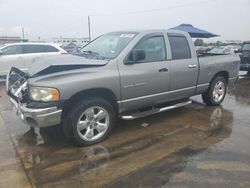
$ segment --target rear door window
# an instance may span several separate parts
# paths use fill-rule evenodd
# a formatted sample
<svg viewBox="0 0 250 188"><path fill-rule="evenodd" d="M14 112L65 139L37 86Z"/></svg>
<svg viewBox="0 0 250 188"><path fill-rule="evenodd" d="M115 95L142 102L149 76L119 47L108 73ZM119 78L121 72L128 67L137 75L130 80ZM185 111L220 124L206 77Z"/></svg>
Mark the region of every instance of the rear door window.
<svg viewBox="0 0 250 188"><path fill-rule="evenodd" d="M23 45L23 53L42 53L53 52L57 52L60 51L56 48L52 46L48 45Z"/></svg>
<svg viewBox="0 0 250 188"><path fill-rule="evenodd" d="M172 59L174 60L183 59L187 59L191 58L190 46L189 45L187 40L185 36L175 36L169 35L169 40L171 47L172 55Z"/></svg>

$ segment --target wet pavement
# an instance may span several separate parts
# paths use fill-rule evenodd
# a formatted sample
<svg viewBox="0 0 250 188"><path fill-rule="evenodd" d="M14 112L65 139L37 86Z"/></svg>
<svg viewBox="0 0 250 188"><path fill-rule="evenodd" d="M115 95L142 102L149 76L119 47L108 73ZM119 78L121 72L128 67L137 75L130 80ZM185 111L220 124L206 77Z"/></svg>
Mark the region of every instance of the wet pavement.
<svg viewBox="0 0 250 188"><path fill-rule="evenodd" d="M11 109L5 94L0 99L0 111L3 121L0 127L1 133L0 144L1 148L0 175L0 187L4 187L14 180L8 174L15 174L15 181L19 183L20 187L70 187L110 187L114 188L141 187L177 188L182 187L201 187L205 188L214 187L227 188L250 187L250 77L242 76L235 88L229 91L221 107L208 107L203 104L199 96L193 98L192 105L144 118L131 121L118 121L109 138L100 144L80 148L73 145L65 138L60 126L51 127L45 129L32 131L18 119ZM0 92L4 93L4 86L0 85Z"/></svg>

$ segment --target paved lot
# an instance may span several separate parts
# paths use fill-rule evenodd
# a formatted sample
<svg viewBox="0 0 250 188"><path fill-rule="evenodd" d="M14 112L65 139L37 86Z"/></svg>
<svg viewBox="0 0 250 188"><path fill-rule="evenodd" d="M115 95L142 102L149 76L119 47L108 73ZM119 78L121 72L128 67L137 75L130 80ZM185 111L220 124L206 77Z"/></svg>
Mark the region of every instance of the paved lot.
<svg viewBox="0 0 250 188"><path fill-rule="evenodd" d="M108 139L102 143L93 146L80 148L75 146L68 142L59 126L32 131L17 118L11 110L6 95L0 96L0 128L1 132L0 142L1 146L0 167L0 187L16 185L20 187L88 187L125 187L175 187L215 187L226 188L250 187L250 77L241 76L236 88L230 91L221 107L208 107L202 104L200 97L194 97L192 105L149 117L131 121L118 121L117 125ZM4 86L0 85L0 92L4 93Z"/></svg>

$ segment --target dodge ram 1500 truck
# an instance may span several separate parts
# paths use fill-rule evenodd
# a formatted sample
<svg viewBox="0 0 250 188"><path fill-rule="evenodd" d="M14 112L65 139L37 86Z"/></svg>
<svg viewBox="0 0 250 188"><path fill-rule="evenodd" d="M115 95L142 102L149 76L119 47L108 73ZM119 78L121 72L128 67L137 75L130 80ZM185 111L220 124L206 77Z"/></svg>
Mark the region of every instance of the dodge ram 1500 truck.
<svg viewBox="0 0 250 188"><path fill-rule="evenodd" d="M66 135L78 145L90 145L104 140L110 132L117 117L127 120L143 117L189 104L191 96L202 94L203 101L208 105L219 105L223 101L228 86L233 86L237 82L240 63L239 57L235 55L223 55L198 58L191 38L188 33L174 30L149 30L145 31L125 31L108 33L97 38L73 55L67 55L55 57L46 57L38 59L27 74L13 67L7 77L6 88L11 101L21 119L32 127L45 127L60 124L63 128Z"/></svg>

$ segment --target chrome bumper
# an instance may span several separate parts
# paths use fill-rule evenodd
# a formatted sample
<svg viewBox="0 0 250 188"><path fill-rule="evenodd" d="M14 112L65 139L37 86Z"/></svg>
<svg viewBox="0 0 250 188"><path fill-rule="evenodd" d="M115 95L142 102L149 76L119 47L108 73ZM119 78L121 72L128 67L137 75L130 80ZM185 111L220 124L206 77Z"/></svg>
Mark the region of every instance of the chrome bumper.
<svg viewBox="0 0 250 188"><path fill-rule="evenodd" d="M24 104L20 104L15 101L14 99L10 98L10 102L11 102L17 114L21 119L21 120L27 124L32 127L39 127L39 128L51 126L59 124L61 122L61 118L62 110L57 108L57 107L44 108L38 109L27 108Z"/></svg>

